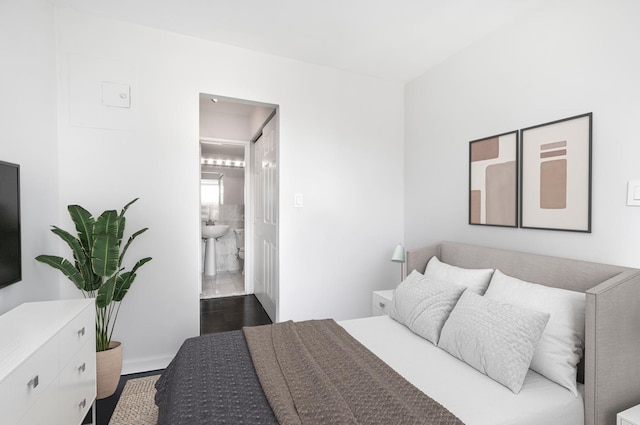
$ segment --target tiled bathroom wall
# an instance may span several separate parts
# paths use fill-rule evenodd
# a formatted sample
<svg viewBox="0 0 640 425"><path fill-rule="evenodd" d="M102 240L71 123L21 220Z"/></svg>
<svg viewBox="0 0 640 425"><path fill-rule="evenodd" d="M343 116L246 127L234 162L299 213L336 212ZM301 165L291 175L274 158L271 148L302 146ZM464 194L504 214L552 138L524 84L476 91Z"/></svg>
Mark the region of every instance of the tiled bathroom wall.
<svg viewBox="0 0 640 425"><path fill-rule="evenodd" d="M216 224L225 224L229 226L228 232L216 241L216 259L217 271L236 271L240 270L240 264L237 257L236 233L232 230L235 228L244 228L244 205L225 205L218 206L218 218L215 220Z"/></svg>

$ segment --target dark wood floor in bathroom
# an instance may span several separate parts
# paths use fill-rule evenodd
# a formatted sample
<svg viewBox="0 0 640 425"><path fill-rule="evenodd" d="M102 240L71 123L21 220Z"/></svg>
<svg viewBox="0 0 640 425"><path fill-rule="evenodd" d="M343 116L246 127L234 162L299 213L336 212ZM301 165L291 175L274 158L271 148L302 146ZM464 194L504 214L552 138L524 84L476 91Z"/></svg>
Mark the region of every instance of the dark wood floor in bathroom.
<svg viewBox="0 0 640 425"><path fill-rule="evenodd" d="M268 316L257 299L254 295L228 297L200 300L200 335L243 329L244 326L254 326L272 323ZM96 425L108 425L118 400L126 383L130 379L163 373L159 370L122 376L116 392L113 396L97 401L97 416ZM91 413L84 422L90 423Z"/></svg>

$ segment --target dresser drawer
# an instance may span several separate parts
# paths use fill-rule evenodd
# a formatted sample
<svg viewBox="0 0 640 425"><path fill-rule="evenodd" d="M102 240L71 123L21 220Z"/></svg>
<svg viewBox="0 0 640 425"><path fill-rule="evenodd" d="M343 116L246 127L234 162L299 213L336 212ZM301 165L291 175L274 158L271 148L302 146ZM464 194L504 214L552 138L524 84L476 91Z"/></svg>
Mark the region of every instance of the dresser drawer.
<svg viewBox="0 0 640 425"><path fill-rule="evenodd" d="M61 409L62 424L79 424L85 416L96 394L96 369L95 364L96 360L94 347L91 342L87 342L81 350L72 359L66 366L60 374L59 393L59 400Z"/></svg>
<svg viewBox="0 0 640 425"><path fill-rule="evenodd" d="M91 306L86 308L71 321L63 327L59 333L60 341L60 354L61 362L60 366L63 367L72 357L76 353L80 350L82 346L89 341L95 341L95 309Z"/></svg>
<svg viewBox="0 0 640 425"><path fill-rule="evenodd" d="M13 372L2 382L3 394L0 403L0 410L3 416L2 421L8 424L17 423L26 413L29 409L47 389L57 376L59 371L58 355L59 349L57 335L45 343L39 350L29 357Z"/></svg>
<svg viewBox="0 0 640 425"><path fill-rule="evenodd" d="M67 425L60 421L60 411L58 387L58 379L57 376L44 393L30 408L26 414L19 423L19 425Z"/></svg>

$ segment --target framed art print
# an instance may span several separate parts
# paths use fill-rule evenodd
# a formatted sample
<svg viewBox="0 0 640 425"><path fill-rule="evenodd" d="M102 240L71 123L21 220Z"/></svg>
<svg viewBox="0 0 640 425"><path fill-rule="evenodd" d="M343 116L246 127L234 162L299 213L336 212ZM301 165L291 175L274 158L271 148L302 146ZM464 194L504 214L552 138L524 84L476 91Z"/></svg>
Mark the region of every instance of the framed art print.
<svg viewBox="0 0 640 425"><path fill-rule="evenodd" d="M521 227L530 228L584 232L591 232L591 155L592 133L592 113L585 114L531 127L521 130Z"/></svg>
<svg viewBox="0 0 640 425"><path fill-rule="evenodd" d="M517 182L518 158L518 131L510 132L469 142L469 224L513 227L517 227L518 186Z"/></svg>

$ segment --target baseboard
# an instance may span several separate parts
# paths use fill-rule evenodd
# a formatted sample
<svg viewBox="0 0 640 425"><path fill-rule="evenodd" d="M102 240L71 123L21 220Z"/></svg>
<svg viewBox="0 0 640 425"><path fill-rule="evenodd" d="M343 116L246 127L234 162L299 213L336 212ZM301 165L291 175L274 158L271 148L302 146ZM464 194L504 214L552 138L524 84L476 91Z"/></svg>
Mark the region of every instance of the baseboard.
<svg viewBox="0 0 640 425"><path fill-rule="evenodd" d="M158 370L166 368L173 358L173 356L167 356L163 356L147 358L139 360L123 362L122 375L125 375L150 371Z"/></svg>

